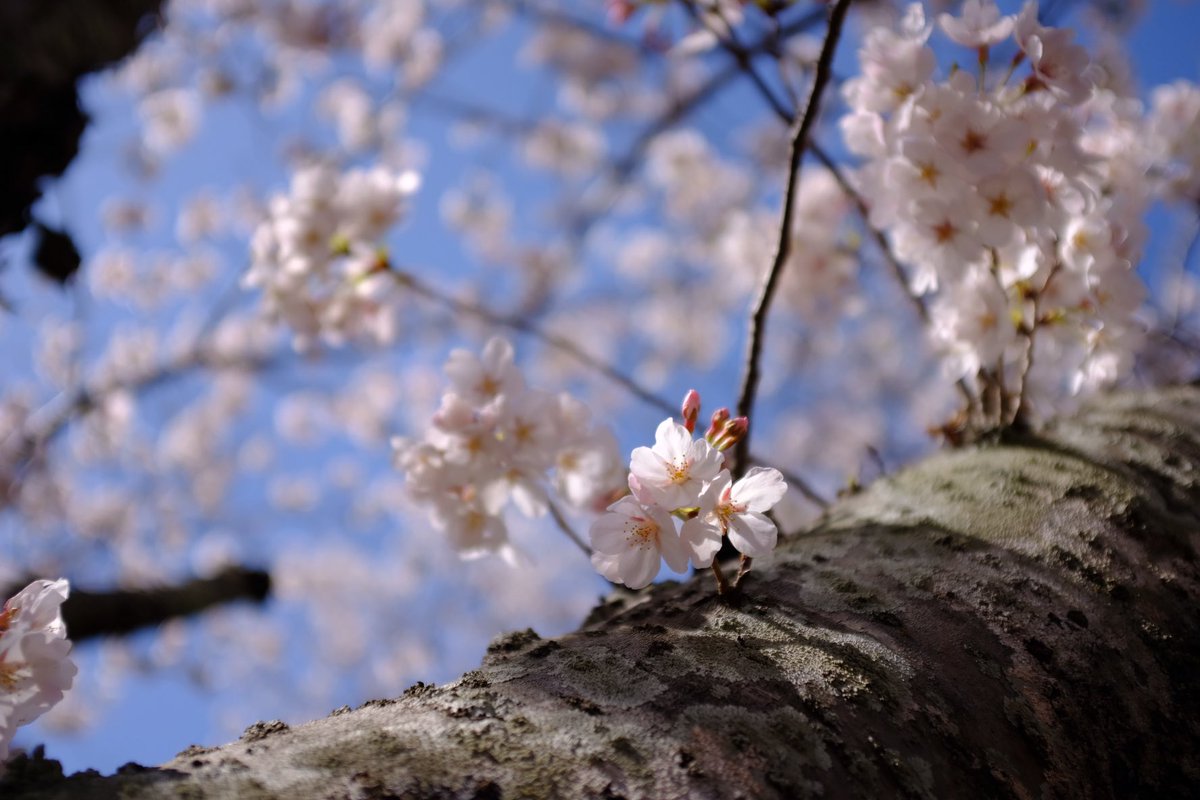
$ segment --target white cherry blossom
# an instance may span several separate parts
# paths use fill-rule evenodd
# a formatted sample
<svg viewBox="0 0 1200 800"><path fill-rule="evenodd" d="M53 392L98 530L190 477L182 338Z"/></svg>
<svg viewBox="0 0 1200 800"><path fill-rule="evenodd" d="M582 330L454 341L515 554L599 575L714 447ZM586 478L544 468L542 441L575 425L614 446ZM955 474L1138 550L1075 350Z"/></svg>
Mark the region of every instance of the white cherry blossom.
<svg viewBox="0 0 1200 800"><path fill-rule="evenodd" d="M5 603L0 610L0 764L7 759L9 746L16 728L33 721L63 699L64 694L72 685L77 669L69 657L71 647L59 608L69 595L69 583L62 579L55 581L39 580L32 583Z"/></svg>
<svg viewBox="0 0 1200 800"><path fill-rule="evenodd" d="M683 572L687 567L689 555L680 539L673 520L669 513L661 507L651 504L645 505L632 496L625 496L610 506L608 510L591 525L589 536L594 553L592 560L597 569L610 580L622 583L632 589L639 589L648 585L658 573L663 559L674 572Z"/></svg>
<svg viewBox="0 0 1200 800"><path fill-rule="evenodd" d="M724 470L706 486L700 498L699 514L683 523L681 537L690 551L693 565L698 568L708 567L719 550L723 536L728 535L731 543L739 552L752 557L765 556L775 549L778 533L776 525L765 513L775 506L787 492L787 485L779 471L772 468L753 467L739 481L733 482L730 473Z"/></svg>
<svg viewBox="0 0 1200 800"><path fill-rule="evenodd" d="M631 479L630 484L636 495L645 502L655 503L669 509L696 505L705 481L713 480L722 467L723 459L719 451L703 439L693 439L692 434L681 424L668 417L657 427L654 447L638 447L632 452L630 464Z"/></svg>
<svg viewBox="0 0 1200 800"><path fill-rule="evenodd" d="M938 23L947 36L960 45L977 48L990 46L1007 38L1013 29L1014 18L1010 16L1001 16L999 9L992 0L964 0L958 18L945 12L938 17Z"/></svg>

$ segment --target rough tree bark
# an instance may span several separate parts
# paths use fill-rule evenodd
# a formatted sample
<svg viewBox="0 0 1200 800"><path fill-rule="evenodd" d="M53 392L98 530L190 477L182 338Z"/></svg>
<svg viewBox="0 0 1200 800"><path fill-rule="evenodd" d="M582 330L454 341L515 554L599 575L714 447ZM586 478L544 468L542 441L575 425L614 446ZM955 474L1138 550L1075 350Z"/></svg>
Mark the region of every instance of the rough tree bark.
<svg viewBox="0 0 1200 800"><path fill-rule="evenodd" d="M480 668L443 687L415 685L397 699L377 701L298 727L259 722L238 741L217 749L190 748L159 768L126 767L115 776L58 776L55 762L35 759L14 763L5 798L748 797L1196 797L1200 783L1200 389L1188 387L1105 398L1032 437L937 455L838 503L814 529L788 539L770 565L758 563L740 598L718 599L708 575L607 602L575 633L547 641L528 631L496 640Z"/></svg>

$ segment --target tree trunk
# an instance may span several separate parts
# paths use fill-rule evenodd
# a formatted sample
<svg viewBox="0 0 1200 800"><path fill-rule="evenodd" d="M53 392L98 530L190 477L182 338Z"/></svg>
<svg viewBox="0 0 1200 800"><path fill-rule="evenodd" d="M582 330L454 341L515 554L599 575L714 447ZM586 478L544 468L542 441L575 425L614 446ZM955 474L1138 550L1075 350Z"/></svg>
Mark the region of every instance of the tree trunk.
<svg viewBox="0 0 1200 800"><path fill-rule="evenodd" d="M395 700L374 701L291 730L281 723L258 723L238 741L217 749L191 748L158 769L126 768L114 777L56 775L56 762L26 759L13 764L5 797L172 798L871 797L1016 798L1196 797L1200 792L1200 388L1113 395L1029 438L938 454L838 503L814 529L785 540L770 564L758 560L739 597L717 598L710 575L608 601L576 633L545 641L529 630L493 642L481 668L442 688L417 684Z"/></svg>

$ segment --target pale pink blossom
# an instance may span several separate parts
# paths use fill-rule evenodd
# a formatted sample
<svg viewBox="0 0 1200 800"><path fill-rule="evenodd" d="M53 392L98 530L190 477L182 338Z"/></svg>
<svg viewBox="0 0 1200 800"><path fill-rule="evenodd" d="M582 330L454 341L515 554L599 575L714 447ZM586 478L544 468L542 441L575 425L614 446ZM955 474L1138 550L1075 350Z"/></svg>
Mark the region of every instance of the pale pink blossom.
<svg viewBox="0 0 1200 800"><path fill-rule="evenodd" d="M754 467L742 478L733 483L730 473L724 470L706 486L700 498L699 514L684 523L681 534L684 543L689 549L693 565L698 568L708 567L719 550L723 536L728 535L731 543L739 552L752 557L764 556L772 552L776 544L778 532L775 523L765 514L785 496L787 485L780 472L772 468Z"/></svg>
<svg viewBox="0 0 1200 800"><path fill-rule="evenodd" d="M713 446L703 439L694 439L685 427L668 417L657 427L654 447L638 447L632 452L630 464L631 486L643 502L652 502L669 509L696 505L705 481L713 480L722 467L723 457Z"/></svg>
<svg viewBox="0 0 1200 800"><path fill-rule="evenodd" d="M667 511L653 504L645 505L634 497L626 496L611 505L606 513L593 522L589 534L594 553L592 560L597 569L610 580L622 583L632 589L639 589L649 584L657 574L664 559L674 572L683 572L687 567L689 555L677 533L673 519Z"/></svg>
<svg viewBox="0 0 1200 800"><path fill-rule="evenodd" d="M958 18L945 12L939 16L938 23L947 36L957 43L972 48L985 47L995 44L1007 38L1013 29L1014 18L1010 16L1001 16L998 8L992 0L964 0Z"/></svg>
<svg viewBox="0 0 1200 800"><path fill-rule="evenodd" d="M1070 30L1044 27L1037 21L1038 7L1036 0L1028 0L1016 20L1015 36L1036 74L1048 86L1062 96L1065 101L1071 104L1078 104L1087 99L1092 90L1093 83L1088 78L1089 57L1085 49L1073 43L1074 34Z"/></svg>
<svg viewBox="0 0 1200 800"><path fill-rule="evenodd" d="M57 581L38 580L32 583L5 603L0 612L0 763L7 759L9 746L16 728L29 723L58 703L73 683L76 667L69 657L71 646L61 614L61 606L69 594L69 582L61 579Z"/></svg>
<svg viewBox="0 0 1200 800"><path fill-rule="evenodd" d="M469 402L479 404L489 402L502 394L512 395L524 390L524 382L514 362L514 352L511 344L503 338L493 337L487 342L480 356L462 348L452 351L443 369L455 391Z"/></svg>

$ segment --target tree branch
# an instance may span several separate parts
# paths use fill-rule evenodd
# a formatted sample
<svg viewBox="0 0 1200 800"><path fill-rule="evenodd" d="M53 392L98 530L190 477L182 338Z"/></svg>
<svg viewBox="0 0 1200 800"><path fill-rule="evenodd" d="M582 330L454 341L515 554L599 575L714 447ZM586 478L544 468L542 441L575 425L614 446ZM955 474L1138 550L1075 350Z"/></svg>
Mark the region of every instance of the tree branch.
<svg viewBox="0 0 1200 800"><path fill-rule="evenodd" d="M826 36L817 64L807 107L795 122L791 145L787 181L781 215L780 230L775 256L763 280L751 315L744 372L737 408L737 416L749 417L753 410L760 378L760 362L770 304L790 253L792 236L792 220L804 154L812 128L819 114L821 100L832 73L832 61L851 0L838 0L833 7ZM739 476L745 472L749 463L749 443L753 428L736 444L734 471Z"/></svg>
<svg viewBox="0 0 1200 800"><path fill-rule="evenodd" d="M13 761L0 791L7 800L210 798L444 797L809 798L906 797L1193 798L1200 789L1200 420L1200 387L1105 397L1034 437L944 452L839 502L816 530L786 539L771 559L759 559L741 590L719 599L707 575L609 598L576 633L548 641L529 630L495 640L480 668L443 687L416 684L395 700L376 700L300 727L273 722L252 725L241 740L217 749L191 747L160 768L127 767L111 778L87 772L64 779L56 762L36 758Z"/></svg>
<svg viewBox="0 0 1200 800"><path fill-rule="evenodd" d="M180 584L141 589L102 591L92 591L72 586L71 595L61 608L69 637L75 642L102 636L121 636L177 618L193 616L220 605L245 600L260 604L269 597L271 580L268 572L230 565L212 577L193 579ZM4 591L0 598L11 597L21 590L28 581Z"/></svg>

